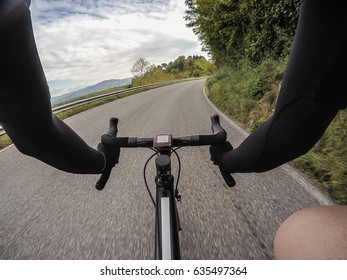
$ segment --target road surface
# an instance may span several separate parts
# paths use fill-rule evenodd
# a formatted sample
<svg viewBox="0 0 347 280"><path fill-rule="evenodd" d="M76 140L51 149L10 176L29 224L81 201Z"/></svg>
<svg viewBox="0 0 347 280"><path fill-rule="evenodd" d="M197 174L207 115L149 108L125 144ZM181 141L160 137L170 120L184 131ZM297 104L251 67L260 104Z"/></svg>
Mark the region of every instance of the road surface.
<svg viewBox="0 0 347 280"><path fill-rule="evenodd" d="M144 163L152 151L140 149L122 150L120 160L106 188L101 193L93 187L99 176L68 174L52 168L36 160L20 154L13 146L0 152L0 259L152 259L154 254L154 209L143 183L142 171ZM331 204L330 200L299 173L287 165L262 174L236 174L237 187L230 189L224 184L216 168L210 161L207 147L180 148L182 167L180 190L182 200L179 210L182 227L181 235L182 259L271 259L274 235L279 226L289 215L302 208L320 204ZM209 116L217 112L203 94L204 79L159 88L124 98L93 109L65 120L90 145L96 147L101 134L106 130L109 117L114 116L119 118L119 136L131 136L148 137L167 132L177 136L211 133ZM221 117L221 123L228 133L228 138L235 147L248 135L228 119ZM150 178L152 192L154 188L153 178ZM172 167L176 170L177 163L174 159Z"/></svg>

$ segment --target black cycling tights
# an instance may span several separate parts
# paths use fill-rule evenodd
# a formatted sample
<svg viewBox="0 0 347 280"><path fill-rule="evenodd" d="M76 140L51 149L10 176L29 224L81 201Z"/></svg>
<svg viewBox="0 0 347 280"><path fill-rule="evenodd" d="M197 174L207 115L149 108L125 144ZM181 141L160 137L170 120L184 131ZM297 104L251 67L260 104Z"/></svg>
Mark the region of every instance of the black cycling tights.
<svg viewBox="0 0 347 280"><path fill-rule="evenodd" d="M36 48L28 6L31 2L27 0L0 0L0 65L1 69L0 82L0 122L16 146L21 152L34 157L59 169L74 173L100 173L105 165L105 159L102 153L89 147L79 136L62 121L52 115L49 90Z"/></svg>
<svg viewBox="0 0 347 280"><path fill-rule="evenodd" d="M225 155L223 162L225 169L232 173L237 172L262 172L272 169L305 153L319 140L339 110L347 107L347 7L347 1L343 0L302 0L297 30L274 114L269 120L257 129L238 147Z"/></svg>

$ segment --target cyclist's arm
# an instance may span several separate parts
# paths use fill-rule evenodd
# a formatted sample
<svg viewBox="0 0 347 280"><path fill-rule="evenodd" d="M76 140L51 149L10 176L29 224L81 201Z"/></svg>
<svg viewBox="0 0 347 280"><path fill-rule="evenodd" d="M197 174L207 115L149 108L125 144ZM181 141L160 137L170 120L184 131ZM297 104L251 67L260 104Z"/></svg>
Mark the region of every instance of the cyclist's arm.
<svg viewBox="0 0 347 280"><path fill-rule="evenodd" d="M298 25L292 49L283 80L274 116L255 131L237 148L225 154L222 166L230 172L261 172L269 170L300 156L310 150L321 137L328 126L340 109L344 109L347 105L347 84L345 76L347 72L347 20L346 16L347 6L345 1L306 0L301 2L301 7Z"/></svg>
<svg viewBox="0 0 347 280"><path fill-rule="evenodd" d="M0 122L18 149L22 152L38 159L52 166L65 171L75 173L100 173L106 165L105 157L102 153L90 147L70 128L63 122L53 115L51 110L49 90L37 51L32 30L28 1L18 0L6 0L0 2L0 65L1 69L0 84Z"/></svg>
<svg viewBox="0 0 347 280"><path fill-rule="evenodd" d="M275 112L274 116L262 125L251 134L235 149L226 153L223 158L223 166L227 171L232 173L245 172L263 172L275 168L308 152L321 137L332 120L335 116L338 110L327 106L323 103L306 98L285 95L286 102Z"/></svg>

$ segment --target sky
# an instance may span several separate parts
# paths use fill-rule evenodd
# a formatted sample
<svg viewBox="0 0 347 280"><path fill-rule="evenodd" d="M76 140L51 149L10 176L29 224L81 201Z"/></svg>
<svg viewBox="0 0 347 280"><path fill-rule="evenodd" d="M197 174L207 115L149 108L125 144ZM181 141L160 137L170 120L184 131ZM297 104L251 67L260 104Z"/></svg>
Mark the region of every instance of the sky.
<svg viewBox="0 0 347 280"><path fill-rule="evenodd" d="M151 63L158 65L172 61L181 55L203 55L207 57L206 53L202 52L200 44L192 30L186 27L186 23L183 18L185 9L184 0L64 0L32 0L30 7L35 38L40 57L50 89L52 96L60 95L70 91L97 83L103 80L127 78L132 76L130 69L137 59L142 57Z"/></svg>

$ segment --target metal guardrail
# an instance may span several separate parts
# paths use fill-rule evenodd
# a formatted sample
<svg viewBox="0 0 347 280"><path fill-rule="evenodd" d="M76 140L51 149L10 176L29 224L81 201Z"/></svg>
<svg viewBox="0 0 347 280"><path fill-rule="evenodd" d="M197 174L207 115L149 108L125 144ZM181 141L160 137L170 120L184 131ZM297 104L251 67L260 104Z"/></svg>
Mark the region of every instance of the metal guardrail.
<svg viewBox="0 0 347 280"><path fill-rule="evenodd" d="M168 85L174 83L187 81L201 79L203 78L191 78L189 79L175 80L156 83L152 84L148 84L143 86L139 86L121 90L92 97L76 101L56 107L52 108L52 112L56 114L76 107L90 103L96 101L104 99L108 97L130 92L151 87L153 87L163 85ZM6 133L0 125L0 136L6 134Z"/></svg>

